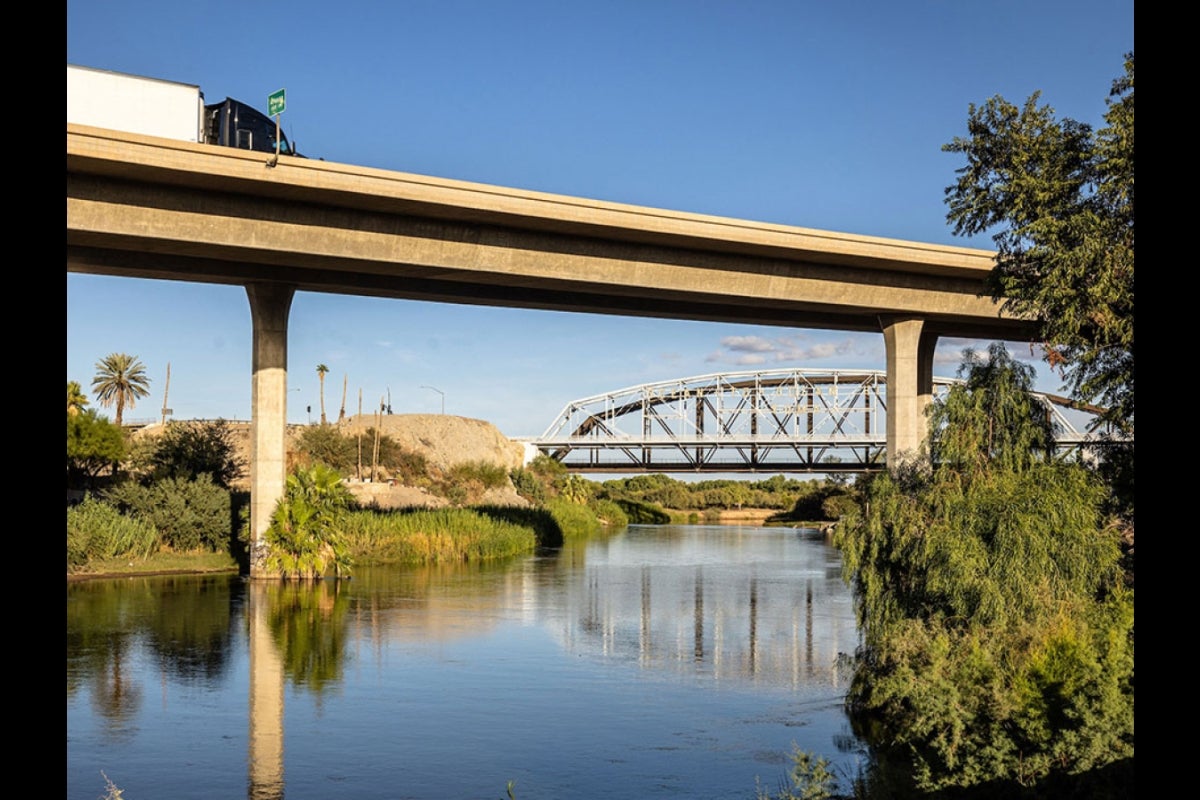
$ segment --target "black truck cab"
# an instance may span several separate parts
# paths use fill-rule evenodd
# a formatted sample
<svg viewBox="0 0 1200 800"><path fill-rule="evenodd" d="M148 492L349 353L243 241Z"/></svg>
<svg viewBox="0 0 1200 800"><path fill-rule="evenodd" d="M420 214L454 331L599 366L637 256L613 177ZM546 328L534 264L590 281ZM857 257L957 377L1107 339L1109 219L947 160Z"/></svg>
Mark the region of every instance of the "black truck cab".
<svg viewBox="0 0 1200 800"><path fill-rule="evenodd" d="M209 143L268 153L276 153L277 126L273 119L250 106L231 98L227 98L223 101L204 105L204 140ZM282 155L304 157L296 151L280 129L278 152Z"/></svg>

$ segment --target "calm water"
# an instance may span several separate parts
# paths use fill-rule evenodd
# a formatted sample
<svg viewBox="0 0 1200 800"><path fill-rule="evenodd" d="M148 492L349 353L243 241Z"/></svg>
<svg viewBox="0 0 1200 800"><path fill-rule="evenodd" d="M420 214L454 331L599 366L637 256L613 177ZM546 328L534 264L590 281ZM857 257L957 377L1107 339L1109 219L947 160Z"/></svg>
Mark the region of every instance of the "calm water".
<svg viewBox="0 0 1200 800"><path fill-rule="evenodd" d="M94 800L104 794L106 774L128 800L203 798L471 798L499 800L512 779L518 800L573 798L753 798L757 780L773 791L789 769L793 744L831 759L842 774L852 775L863 758L841 705L851 671L838 660L858 645L851 595L840 578L840 556L815 531L726 526L634 526L609 539L569 545L559 552L482 567L357 570L353 581L298 587L228 578L145 578L72 584L67 587L67 797Z"/></svg>

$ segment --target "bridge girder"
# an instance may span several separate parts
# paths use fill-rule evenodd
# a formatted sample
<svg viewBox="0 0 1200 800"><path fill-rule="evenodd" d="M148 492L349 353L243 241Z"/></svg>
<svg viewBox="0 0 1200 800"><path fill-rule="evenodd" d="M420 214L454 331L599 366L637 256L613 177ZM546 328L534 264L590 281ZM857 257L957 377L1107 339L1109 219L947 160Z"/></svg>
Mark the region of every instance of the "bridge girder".
<svg viewBox="0 0 1200 800"><path fill-rule="evenodd" d="M530 442L572 471L602 473L641 472L781 472L820 473L877 471L886 467L886 372L875 370L827 370L779 369L710 374L634 386L568 403L543 434ZM1081 406L1061 396L1037 393L1034 398L1044 407L1056 434L1056 455L1063 459L1101 442L1101 435L1086 430L1101 409ZM960 379L934 378L934 396L941 396Z"/></svg>

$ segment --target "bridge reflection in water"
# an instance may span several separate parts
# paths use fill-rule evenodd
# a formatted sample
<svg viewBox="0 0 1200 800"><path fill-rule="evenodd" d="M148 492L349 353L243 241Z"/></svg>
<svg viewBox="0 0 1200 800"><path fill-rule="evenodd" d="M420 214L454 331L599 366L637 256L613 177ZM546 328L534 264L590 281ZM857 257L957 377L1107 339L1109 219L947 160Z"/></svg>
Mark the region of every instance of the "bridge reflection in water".
<svg viewBox="0 0 1200 800"><path fill-rule="evenodd" d="M780 369L711 374L635 386L570 402L541 436L526 441L574 471L587 472L860 472L884 469L887 458L887 393L885 371ZM1043 407L1056 435L1056 457L1067 458L1081 455L1088 448L1102 445L1103 437L1092 431L1100 408L1082 407L1063 397L1039 393L1033 397ZM958 379L934 377L931 399L941 397Z"/></svg>
<svg viewBox="0 0 1200 800"><path fill-rule="evenodd" d="M512 571L482 573L474 590L464 594L461 570L451 589L444 587L436 568L409 570L406 576L369 570L357 575L353 592L369 589L371 606L358 608L347 635L354 648L461 639L477 636L515 615L524 624L545 629L566 653L668 673L687 673L706 680L788 688L842 687L851 674L846 659L860 643L850 594L841 577L840 555L812 529L694 526L633 526L609 541L569 542L555 555L531 559ZM815 546L796 548L796 537L813 537ZM379 580L406 581L380 593ZM381 597L404 597L393 605Z"/></svg>

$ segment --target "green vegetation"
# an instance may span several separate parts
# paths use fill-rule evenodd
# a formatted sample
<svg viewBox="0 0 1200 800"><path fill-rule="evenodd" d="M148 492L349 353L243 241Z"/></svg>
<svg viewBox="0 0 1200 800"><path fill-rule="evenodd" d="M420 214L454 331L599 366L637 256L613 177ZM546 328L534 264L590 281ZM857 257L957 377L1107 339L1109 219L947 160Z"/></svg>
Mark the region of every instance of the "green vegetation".
<svg viewBox="0 0 1200 800"><path fill-rule="evenodd" d="M408 485L432 488L431 469L424 456L407 450L389 436L378 432L372 427L355 434L344 433L331 425L307 426L302 432L292 457L293 468L302 468L321 463L345 475L382 480L393 479Z"/></svg>
<svg viewBox="0 0 1200 800"><path fill-rule="evenodd" d="M838 785L837 777L830 768L831 761L802 750L793 745L793 766L787 780L779 782L778 793L773 794L763 789L761 785L757 787L755 800L832 800L840 796L836 792Z"/></svg>
<svg viewBox="0 0 1200 800"><path fill-rule="evenodd" d="M122 431L88 409L68 417L68 488L86 489L83 517L75 515L75 539L94 537L103 542L112 520L119 519L153 530L153 547L133 561L114 562L122 553L105 553L101 547L67 549L76 554L68 569L75 572L109 572L123 565L125 572L182 570L181 554L191 554L197 570L236 568L234 532L241 508L249 501L247 493L230 491L229 484L243 472L226 422L171 422L158 435L147 435L129 449ZM113 476L112 465L128 454L129 471ZM219 555L220 568L212 565L212 555ZM105 487L98 487L102 476Z"/></svg>
<svg viewBox="0 0 1200 800"><path fill-rule="evenodd" d="M908 789L926 792L1008 782L1009 786L1030 787L1100 769L1133 757L1133 591L1122 569L1119 530L1104 513L1109 490L1094 472L1077 463L1051 463L1043 450L1044 422L1028 405L1031 372L1012 361L1002 347L993 347L985 361L972 356L964 366L968 381L932 407L932 451L944 457L936 466L927 461L866 481L862 511L848 515L833 541L844 552L844 571L855 592L864 642L847 702L856 727L873 745L886 774L907 776Z"/></svg>
<svg viewBox="0 0 1200 800"><path fill-rule="evenodd" d="M229 490L235 481L243 476L246 466L238 457L232 431L225 420L210 421L170 421L158 435L144 438L131 452L131 469L143 484L169 479L195 480L207 474L214 485Z"/></svg>
<svg viewBox="0 0 1200 800"><path fill-rule="evenodd" d="M89 405L89 401L80 384L76 381L67 380L67 397L66 404L68 417L78 414L83 411L85 406Z"/></svg>
<svg viewBox="0 0 1200 800"><path fill-rule="evenodd" d="M95 560L119 558L123 560L146 558L157 549L159 542L159 532L147 522L121 514L115 507L89 496L82 503L67 508L67 567L69 571Z"/></svg>
<svg viewBox="0 0 1200 800"><path fill-rule="evenodd" d="M856 730L870 742L875 759L865 786L868 796L1058 797L1120 798L1132 796L1134 745L1133 447L1113 445L1096 468L1054 461L1048 456L1049 425L1027 399L1033 373L993 345L985 359L969 353L962 371L967 381L931 407L929 446L924 459L863 482L861 507L847 514L835 534L847 579L855 591L863 639L847 702ZM943 147L968 159L946 194L955 234L992 233L999 253L990 288L1007 310L1036 320L1049 366L1063 376L1075 401L1105 405L1102 420L1129 436L1134 431L1134 264L1133 155L1134 57L1129 53L1124 76L1114 82L1102 130L1056 115L1034 95L1020 108L998 97L969 110L968 135Z"/></svg>
<svg viewBox="0 0 1200 800"><path fill-rule="evenodd" d="M330 569L338 576L349 571L351 559L345 540L345 517L353 499L337 472L319 463L307 469L297 471L288 476L285 493L274 510L264 537L269 547L265 567L284 578L297 579L322 578Z"/></svg>
<svg viewBox="0 0 1200 800"><path fill-rule="evenodd" d="M105 490L101 497L123 514L147 523L158 532L160 546L178 552L205 551L214 552L229 548L232 516L230 492L214 483L208 473L202 473L196 478L170 477L143 484L130 480Z"/></svg>
<svg viewBox="0 0 1200 800"><path fill-rule="evenodd" d="M359 564L420 564L459 563L501 558L532 552L539 542L534 526L499 518L477 509L417 509L385 511L372 510L354 510L347 515L344 526L346 548Z"/></svg>
<svg viewBox="0 0 1200 800"><path fill-rule="evenodd" d="M66 459L67 489L92 489L101 475L111 471L112 465L124 458L126 450L125 441L122 430L92 409L86 409L73 414L68 412L66 419Z"/></svg>
<svg viewBox="0 0 1200 800"><path fill-rule="evenodd" d="M994 295L1009 311L1038 320L1049 363L1063 374L1074 398L1107 406L1106 420L1132 433L1134 409L1134 54L1125 55L1124 75L1113 83L1102 130L1070 119L1057 119L1052 108L1040 105L1037 92L1019 108L998 95L969 110L968 137L956 137L942 149L967 157L955 184L947 188L948 218L959 236L991 232L999 254L990 279Z"/></svg>
<svg viewBox="0 0 1200 800"><path fill-rule="evenodd" d="M115 425L120 429L123 419L123 412L126 407L133 409L137 400L149 396L149 380L145 373L145 366L135 357L122 353L114 353L107 356L95 365L97 373L92 382L92 388L99 403L105 407L115 406Z"/></svg>

